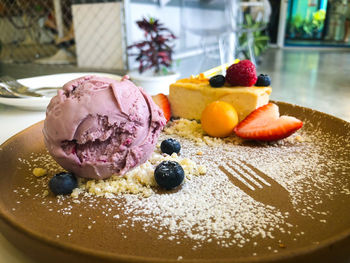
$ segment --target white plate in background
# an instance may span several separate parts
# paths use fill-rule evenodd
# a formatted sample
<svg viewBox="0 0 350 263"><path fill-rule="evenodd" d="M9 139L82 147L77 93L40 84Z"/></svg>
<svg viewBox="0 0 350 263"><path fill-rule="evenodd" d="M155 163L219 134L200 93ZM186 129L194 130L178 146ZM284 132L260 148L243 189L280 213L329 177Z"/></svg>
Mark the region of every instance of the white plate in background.
<svg viewBox="0 0 350 263"><path fill-rule="evenodd" d="M32 89L43 87L57 87L62 86L69 81L83 76L90 75L94 75L113 78L113 79L120 80L121 78L120 76L111 74L103 73L92 73L88 72L86 73L68 73L48 75L28 78L18 79L19 82L26 86ZM45 111L47 106L51 100L52 96L46 97L40 97L18 98L8 98L0 97L0 103L8 105L17 107L28 110L41 111ZM53 95L57 94L55 92Z"/></svg>

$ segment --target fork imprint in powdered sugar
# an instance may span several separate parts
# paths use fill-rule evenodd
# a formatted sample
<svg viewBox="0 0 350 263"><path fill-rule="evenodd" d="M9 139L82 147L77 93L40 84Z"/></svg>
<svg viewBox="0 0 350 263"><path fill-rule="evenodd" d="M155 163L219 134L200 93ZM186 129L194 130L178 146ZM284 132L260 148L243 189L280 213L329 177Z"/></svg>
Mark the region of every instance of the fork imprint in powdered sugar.
<svg viewBox="0 0 350 263"><path fill-rule="evenodd" d="M254 166L242 160L237 159L235 160L230 160L224 165L220 165L219 168L228 178L235 186L239 188L248 195L257 201L266 205L270 205L283 210L294 210L288 190L283 187L283 186L266 174Z"/></svg>

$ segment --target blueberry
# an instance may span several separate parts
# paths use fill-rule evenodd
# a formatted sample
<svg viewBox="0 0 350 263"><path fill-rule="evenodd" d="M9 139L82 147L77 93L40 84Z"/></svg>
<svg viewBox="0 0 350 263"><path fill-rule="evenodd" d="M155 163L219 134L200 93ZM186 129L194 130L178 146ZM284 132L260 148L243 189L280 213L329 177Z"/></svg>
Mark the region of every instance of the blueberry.
<svg viewBox="0 0 350 263"><path fill-rule="evenodd" d="M181 145L180 144L177 140L170 138L163 141L162 142L160 147L162 152L170 155L175 152L176 153L178 154L179 153L181 149Z"/></svg>
<svg viewBox="0 0 350 263"><path fill-rule="evenodd" d="M257 83L256 81L255 86L269 86L271 85L271 81L270 77L266 74L261 74L258 76Z"/></svg>
<svg viewBox="0 0 350 263"><path fill-rule="evenodd" d="M222 87L225 83L225 77L222 75L217 75L210 78L209 82L212 87Z"/></svg>
<svg viewBox="0 0 350 263"><path fill-rule="evenodd" d="M74 188L78 186L76 177L71 173L61 172L52 177L49 182L49 187L52 192L56 195L62 195L71 194Z"/></svg>
<svg viewBox="0 0 350 263"><path fill-rule="evenodd" d="M168 190L172 189L178 186L183 182L184 178L184 171L180 164L174 161L162 161L156 168L154 173L155 179L159 186Z"/></svg>

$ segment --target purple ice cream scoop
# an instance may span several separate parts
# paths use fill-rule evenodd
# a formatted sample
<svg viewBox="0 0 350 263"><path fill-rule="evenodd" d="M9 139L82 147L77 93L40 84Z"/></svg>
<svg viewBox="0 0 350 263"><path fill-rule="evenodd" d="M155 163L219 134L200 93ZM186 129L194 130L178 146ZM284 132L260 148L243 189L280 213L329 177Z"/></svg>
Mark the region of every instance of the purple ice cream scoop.
<svg viewBox="0 0 350 263"><path fill-rule="evenodd" d="M74 173L79 177L95 179L104 179L114 175L121 175L147 160L153 151L159 135L166 123L163 113L153 101L151 97L125 77L120 81L103 77L87 76L67 82L51 101L47 108L43 131L46 147L55 160L65 169Z"/></svg>

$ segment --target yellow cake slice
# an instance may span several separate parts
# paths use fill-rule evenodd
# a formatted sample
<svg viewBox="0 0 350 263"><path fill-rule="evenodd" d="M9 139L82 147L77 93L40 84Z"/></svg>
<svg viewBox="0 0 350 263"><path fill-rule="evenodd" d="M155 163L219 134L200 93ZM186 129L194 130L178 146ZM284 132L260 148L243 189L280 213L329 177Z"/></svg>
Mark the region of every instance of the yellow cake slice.
<svg viewBox="0 0 350 263"><path fill-rule="evenodd" d="M200 120L202 112L207 105L212 102L218 100L227 102L233 105L238 114L239 121L243 120L247 115L257 108L268 103L270 94L272 90L271 87L237 87L225 86L218 88L210 87L209 80L202 75L201 76L182 79L170 85L169 98L172 114L175 117L180 117L188 119L193 119Z"/></svg>

